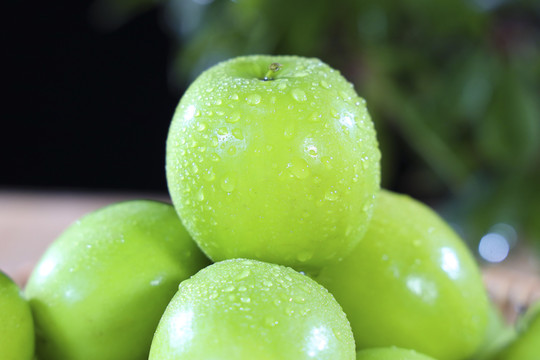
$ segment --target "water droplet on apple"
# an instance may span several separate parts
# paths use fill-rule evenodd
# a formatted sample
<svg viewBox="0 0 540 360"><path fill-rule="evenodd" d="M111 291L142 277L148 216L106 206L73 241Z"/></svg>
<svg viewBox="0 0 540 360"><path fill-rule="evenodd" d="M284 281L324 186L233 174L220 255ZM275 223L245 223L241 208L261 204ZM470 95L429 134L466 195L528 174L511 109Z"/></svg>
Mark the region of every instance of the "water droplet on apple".
<svg viewBox="0 0 540 360"><path fill-rule="evenodd" d="M280 81L279 85L278 83L278 88L279 90L283 90L287 88L287 83L284 81Z"/></svg>
<svg viewBox="0 0 540 360"><path fill-rule="evenodd" d="M307 152L310 156L315 157L317 156L318 152L318 150L316 146L314 145L309 145L307 148Z"/></svg>
<svg viewBox="0 0 540 360"><path fill-rule="evenodd" d="M294 310L293 307L289 306L288 306L285 311L287 312L285 313L289 316L292 316L294 314Z"/></svg>
<svg viewBox="0 0 540 360"><path fill-rule="evenodd" d="M325 193L325 200L332 201L336 201L339 197L337 190L330 188Z"/></svg>
<svg viewBox="0 0 540 360"><path fill-rule="evenodd" d="M214 103L216 105L221 105L222 104L222 100L221 99L217 99Z"/></svg>
<svg viewBox="0 0 540 360"><path fill-rule="evenodd" d="M235 179L234 178L230 176L227 176L223 178L221 182L221 187L224 191L229 192L230 192L234 191L236 183Z"/></svg>
<svg viewBox="0 0 540 360"><path fill-rule="evenodd" d="M235 286L233 285L228 285L222 289L224 290L222 291L227 292L231 292L235 290Z"/></svg>
<svg viewBox="0 0 540 360"><path fill-rule="evenodd" d="M242 130L240 128L236 128L232 130L232 133L235 138L239 140L243 140L244 138L244 136Z"/></svg>
<svg viewBox="0 0 540 360"><path fill-rule="evenodd" d="M369 210L371 206L369 203L365 203L362 208L362 211L365 213L367 213Z"/></svg>
<svg viewBox="0 0 540 360"><path fill-rule="evenodd" d="M230 99L234 100L238 100L239 98L238 94L235 93L231 95L230 98Z"/></svg>
<svg viewBox="0 0 540 360"><path fill-rule="evenodd" d="M308 163L303 159L301 158L294 158L289 165L289 169L292 175L299 179L305 179L310 176L310 171Z"/></svg>
<svg viewBox="0 0 540 360"><path fill-rule="evenodd" d="M201 189L197 192L196 196L196 200L199 201L204 201L205 197L205 195L203 189Z"/></svg>
<svg viewBox="0 0 540 360"><path fill-rule="evenodd" d="M216 176L212 168L208 168L207 167L206 172L203 177L206 181L211 182L215 180Z"/></svg>
<svg viewBox="0 0 540 360"><path fill-rule="evenodd" d="M219 295L217 291L213 291L209 296L210 301L211 300L216 299Z"/></svg>
<svg viewBox="0 0 540 360"><path fill-rule="evenodd" d="M215 153L212 153L210 156L211 160L215 162L219 162L221 159L219 155Z"/></svg>
<svg viewBox="0 0 540 360"><path fill-rule="evenodd" d="M241 280L246 278L249 277L250 273L251 273L249 269L244 269L243 271L239 273L236 277L236 280Z"/></svg>
<svg viewBox="0 0 540 360"><path fill-rule="evenodd" d="M233 155L235 155L237 151L237 148L233 145L232 145L227 149L227 153L232 156Z"/></svg>
<svg viewBox="0 0 540 360"><path fill-rule="evenodd" d="M249 105L256 105L260 103L262 98L261 97L260 95L256 94L251 94L246 97L246 100Z"/></svg>
<svg viewBox="0 0 540 360"><path fill-rule="evenodd" d="M243 292L247 291L247 287L242 285L243 286L239 286L238 289L239 292Z"/></svg>
<svg viewBox="0 0 540 360"><path fill-rule="evenodd" d="M240 119L240 114L237 112L236 112L227 117L226 122L231 123L235 123L239 121Z"/></svg>
<svg viewBox="0 0 540 360"><path fill-rule="evenodd" d="M307 97L304 91L300 89L293 89L291 93L293 97L295 100L300 102L308 100L307 99Z"/></svg>
<svg viewBox="0 0 540 360"><path fill-rule="evenodd" d="M351 96L347 93L344 91L340 91L339 94L342 99L346 102L349 102L351 100Z"/></svg>
<svg viewBox="0 0 540 360"><path fill-rule="evenodd" d="M331 87L331 84L330 84L324 80L321 80L320 84L323 88L328 89Z"/></svg>
<svg viewBox="0 0 540 360"><path fill-rule="evenodd" d="M273 317L267 316L264 321L265 325L271 327L273 327L277 325L279 323Z"/></svg>
<svg viewBox="0 0 540 360"><path fill-rule="evenodd" d="M311 114L308 119L310 120L308 121L314 122L318 122L322 117L321 113L315 112Z"/></svg>
<svg viewBox="0 0 540 360"><path fill-rule="evenodd" d="M226 127L220 127L219 129L218 127L217 133L220 135L227 135L228 133L228 128Z"/></svg>
<svg viewBox="0 0 540 360"><path fill-rule="evenodd" d="M250 303L251 301L250 297L241 297L240 300L241 302L246 303Z"/></svg>

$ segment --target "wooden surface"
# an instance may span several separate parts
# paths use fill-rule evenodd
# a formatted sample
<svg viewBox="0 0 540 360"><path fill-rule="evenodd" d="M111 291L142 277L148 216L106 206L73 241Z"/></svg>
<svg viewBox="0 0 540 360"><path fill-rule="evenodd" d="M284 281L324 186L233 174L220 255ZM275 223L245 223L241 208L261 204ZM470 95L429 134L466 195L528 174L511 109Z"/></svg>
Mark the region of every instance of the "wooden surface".
<svg viewBox="0 0 540 360"><path fill-rule="evenodd" d="M0 269L14 279L22 287L33 267L50 244L73 222L82 216L109 204L119 201L137 199L151 199L169 201L168 196L162 194L73 192L64 191L60 192L37 192L5 190L0 190Z"/></svg>
<svg viewBox="0 0 540 360"><path fill-rule="evenodd" d="M151 199L169 201L167 194L68 192L35 192L0 189L0 269L13 278L22 288L31 271L50 243L54 241L71 223L85 214L114 202L135 199ZM496 265L483 265L482 269L486 287L493 300L504 313L509 323L513 322L518 314L531 303L540 299L540 265L539 256L530 249L522 246L512 251L508 259Z"/></svg>

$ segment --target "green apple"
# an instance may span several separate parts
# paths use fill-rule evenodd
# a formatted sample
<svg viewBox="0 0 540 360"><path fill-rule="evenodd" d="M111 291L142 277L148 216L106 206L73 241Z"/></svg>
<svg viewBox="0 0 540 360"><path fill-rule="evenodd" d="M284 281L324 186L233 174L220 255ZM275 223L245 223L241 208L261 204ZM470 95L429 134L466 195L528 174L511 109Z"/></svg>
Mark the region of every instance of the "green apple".
<svg viewBox="0 0 540 360"><path fill-rule="evenodd" d="M5 360L29 360L33 359L34 353L34 328L32 316L29 305L18 287L11 278L0 270L0 359Z"/></svg>
<svg viewBox="0 0 540 360"><path fill-rule="evenodd" d="M536 360L540 359L540 300L531 307L527 311L524 317L520 319L517 325L517 337L511 342L501 352L494 356L493 360Z"/></svg>
<svg viewBox="0 0 540 360"><path fill-rule="evenodd" d="M172 205L151 200L133 200L110 205L87 215L68 228L47 250L32 273L25 290L33 312L36 328L36 351L40 360L56 359L85 360L128 360L147 359L153 333L165 308L177 289L179 283L207 264L207 260L183 227Z"/></svg>
<svg viewBox="0 0 540 360"><path fill-rule="evenodd" d="M375 348L360 350L357 354L356 360L436 360L433 358L425 355L412 350L395 347L387 347L383 348Z"/></svg>
<svg viewBox="0 0 540 360"><path fill-rule="evenodd" d="M370 217L380 178L380 154L373 125L364 102L340 73L319 60L290 56L246 56L232 59L214 66L199 76L184 94L172 119L166 146L166 173L169 190L175 207L188 231L206 254L215 261L239 257L244 257L281 264L304 270L314 269L347 255L364 233Z"/></svg>
<svg viewBox="0 0 540 360"><path fill-rule="evenodd" d="M159 324L152 343L149 360L207 359L234 360L316 359L351 360L355 358L354 340L349 323L340 306L329 292L310 278L287 267L255 260L233 259L216 263L202 270L188 280L182 282L177 293L167 308Z"/></svg>
<svg viewBox="0 0 540 360"><path fill-rule="evenodd" d="M415 350L440 360L453 360L464 359L475 351L485 336L489 308L487 296L477 263L461 238L430 208L407 196L382 190L378 195L374 213L366 235L350 255L341 263L324 268L316 279L336 297L350 320L358 349L377 347L395 346Z"/></svg>
<svg viewBox="0 0 540 360"><path fill-rule="evenodd" d="M481 360L492 359L493 355L498 353L511 342L516 338L516 330L514 326L507 324L500 310L495 303L489 300L489 307L487 329L481 344L473 355L469 357L469 360Z"/></svg>

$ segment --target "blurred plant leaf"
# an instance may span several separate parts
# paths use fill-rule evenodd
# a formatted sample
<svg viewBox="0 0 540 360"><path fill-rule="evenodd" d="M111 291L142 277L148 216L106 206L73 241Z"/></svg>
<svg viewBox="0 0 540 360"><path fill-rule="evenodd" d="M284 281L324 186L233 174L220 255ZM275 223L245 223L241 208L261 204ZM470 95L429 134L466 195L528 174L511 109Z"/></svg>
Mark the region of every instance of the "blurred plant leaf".
<svg viewBox="0 0 540 360"><path fill-rule="evenodd" d="M163 15L175 40L176 50L171 65L171 77L181 90L207 68L219 61L236 56L255 53L288 54L317 57L340 70L366 100L383 148L383 178L385 184L401 184L401 191L437 200L447 216L465 229L472 243L495 222L510 221L525 238L540 239L540 58L540 2L532 0L443 0L436 2L425 0L407 0L399 2L387 0L343 1L340 5L324 0L163 0ZM98 0L116 25L160 1L156 0Z"/></svg>

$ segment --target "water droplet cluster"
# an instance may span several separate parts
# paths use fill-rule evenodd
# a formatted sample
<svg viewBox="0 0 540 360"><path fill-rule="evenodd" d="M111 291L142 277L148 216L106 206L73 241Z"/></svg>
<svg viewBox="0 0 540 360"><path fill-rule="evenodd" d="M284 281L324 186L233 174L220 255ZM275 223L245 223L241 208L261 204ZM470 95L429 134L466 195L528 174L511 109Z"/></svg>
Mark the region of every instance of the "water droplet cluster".
<svg viewBox="0 0 540 360"><path fill-rule="evenodd" d="M167 147L167 178L172 199L188 231L210 257L215 260L237 257L249 257L290 265L301 263L307 267L327 262L330 256L341 257L351 249L365 229L357 224L367 223L372 211L373 195L379 187L380 173L379 165L380 157L374 129L363 100L357 96L351 84L318 60L310 60L297 65L285 58L280 60L281 68L269 81L261 81L268 68L263 66L250 77L219 66L202 75L184 95L178 107L171 125ZM289 243L297 244L297 251L292 252Z"/></svg>
<svg viewBox="0 0 540 360"><path fill-rule="evenodd" d="M354 353L354 343L348 322L345 315L336 301L328 291L310 278L289 268L273 264L244 259L234 259L216 263L204 269L179 285L179 290L172 300L163 317L155 336L156 342L163 341L170 342L174 334L195 334L182 350L186 355L196 356L201 349L206 351L217 334L232 334L243 339L242 347L249 348L245 343L254 342L261 351L272 352L278 343L282 358L297 358L294 351L311 352L315 358L327 359L336 354L347 354L346 358L352 358ZM227 351L234 343L221 343L216 351ZM323 335L325 339L313 338L314 335ZM219 328L207 325L219 323Z"/></svg>

